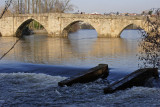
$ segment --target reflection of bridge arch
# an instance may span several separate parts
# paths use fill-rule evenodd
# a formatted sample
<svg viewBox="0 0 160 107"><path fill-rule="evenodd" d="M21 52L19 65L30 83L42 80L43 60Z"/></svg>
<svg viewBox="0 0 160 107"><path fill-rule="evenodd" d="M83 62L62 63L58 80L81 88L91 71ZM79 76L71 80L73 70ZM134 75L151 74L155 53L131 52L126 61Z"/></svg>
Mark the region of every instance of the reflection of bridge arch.
<svg viewBox="0 0 160 107"><path fill-rule="evenodd" d="M67 36L70 30L71 26L75 24L80 22L84 22L84 23L88 24L93 27L96 31L97 32L96 28L94 27L95 26L90 23L90 22L79 20L75 21L74 21L68 24L69 25L66 24L62 30L62 32L63 36Z"/></svg>
<svg viewBox="0 0 160 107"><path fill-rule="evenodd" d="M21 36L22 32L24 29L30 22L35 21L37 22L44 27L44 28L47 32L47 28L46 30L45 25L42 24L38 21L35 19L31 18L29 19L28 19L24 21L17 26L18 27L14 29L16 29L15 36Z"/></svg>

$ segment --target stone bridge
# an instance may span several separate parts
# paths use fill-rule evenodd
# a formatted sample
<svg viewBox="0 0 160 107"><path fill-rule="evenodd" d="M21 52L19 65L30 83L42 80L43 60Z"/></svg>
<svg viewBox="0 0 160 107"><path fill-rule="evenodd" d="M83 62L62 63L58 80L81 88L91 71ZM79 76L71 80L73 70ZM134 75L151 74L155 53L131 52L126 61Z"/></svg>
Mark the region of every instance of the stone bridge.
<svg viewBox="0 0 160 107"><path fill-rule="evenodd" d="M34 20L38 22L45 28L48 33L49 36L54 36L54 37L58 36L60 37L63 32L69 27L73 24L77 22L85 22L90 24L94 27L98 34L98 37L120 37L121 32L128 26L133 24L145 30L146 31L148 31L147 26L145 23L145 17L139 16L112 16L98 15L82 14L78 14L52 13L47 13L45 14L27 14L23 15L23 14L8 16L9 17L4 17L1 19L0 20L0 35L5 36L17 36L17 32L18 32L22 31L24 27L32 21Z"/></svg>

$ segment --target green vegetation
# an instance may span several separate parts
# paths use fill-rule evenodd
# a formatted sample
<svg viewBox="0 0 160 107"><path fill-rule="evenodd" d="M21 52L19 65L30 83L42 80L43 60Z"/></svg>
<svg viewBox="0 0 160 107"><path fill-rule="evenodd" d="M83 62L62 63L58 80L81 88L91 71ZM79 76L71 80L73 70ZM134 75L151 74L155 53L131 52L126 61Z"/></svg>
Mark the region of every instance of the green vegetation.
<svg viewBox="0 0 160 107"><path fill-rule="evenodd" d="M29 28L33 30L38 30L36 29L40 30L44 29L44 27L36 21L32 21L28 26Z"/></svg>

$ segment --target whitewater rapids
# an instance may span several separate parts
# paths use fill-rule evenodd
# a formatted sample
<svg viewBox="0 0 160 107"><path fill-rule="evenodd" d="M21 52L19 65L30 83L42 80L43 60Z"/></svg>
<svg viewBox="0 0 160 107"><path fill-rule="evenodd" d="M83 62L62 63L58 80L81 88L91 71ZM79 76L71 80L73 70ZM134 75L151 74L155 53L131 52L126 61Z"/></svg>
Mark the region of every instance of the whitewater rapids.
<svg viewBox="0 0 160 107"><path fill-rule="evenodd" d="M122 106L147 107L156 106L156 107L160 106L160 88L135 87L121 91L118 91L112 94L104 94L103 92L103 88L105 88L108 84L107 80L105 81L100 79L94 82L92 82L85 84L78 84L74 85L71 87L60 87L57 85L59 81L66 79L67 77L56 76L52 76L44 74L28 73L1 73L0 76L0 106L5 107L13 106L20 107L46 107L44 106L50 107L57 106L80 107L104 107L108 106L109 107L116 106L120 107Z"/></svg>

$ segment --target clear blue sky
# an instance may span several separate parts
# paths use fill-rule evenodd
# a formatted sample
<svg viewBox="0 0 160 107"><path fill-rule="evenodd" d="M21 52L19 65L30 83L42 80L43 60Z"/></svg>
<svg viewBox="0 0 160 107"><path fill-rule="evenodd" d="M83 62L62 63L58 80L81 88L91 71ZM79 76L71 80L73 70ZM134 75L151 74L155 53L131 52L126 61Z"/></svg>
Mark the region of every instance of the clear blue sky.
<svg viewBox="0 0 160 107"><path fill-rule="evenodd" d="M117 11L122 13L126 12L133 13L140 13L144 10L147 10L151 8L157 8L159 7L160 9L160 0L71 0L71 3L75 5L77 8L76 7L75 11L82 11L88 13L96 12L101 13L103 13L108 12L106 13L113 12L117 12ZM3 5L5 0L0 0L0 4Z"/></svg>
<svg viewBox="0 0 160 107"><path fill-rule="evenodd" d="M79 8L75 9L78 10L89 13L96 12L102 13L109 12L107 13L112 12L117 12L117 11L121 12L125 13L123 12L136 13L140 13L144 10L147 10L151 8L160 8L160 0L71 0L73 4L77 6Z"/></svg>

